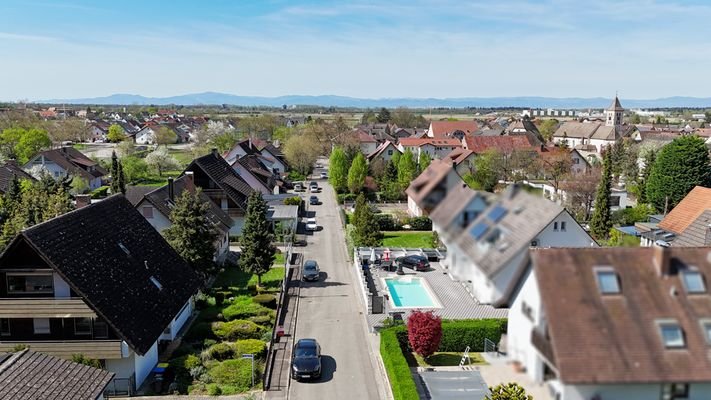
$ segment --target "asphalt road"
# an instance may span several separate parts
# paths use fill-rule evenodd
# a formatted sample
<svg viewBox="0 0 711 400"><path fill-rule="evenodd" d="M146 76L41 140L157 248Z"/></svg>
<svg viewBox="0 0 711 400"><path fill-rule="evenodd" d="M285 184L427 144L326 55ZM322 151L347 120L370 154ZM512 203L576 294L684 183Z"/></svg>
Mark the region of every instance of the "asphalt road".
<svg viewBox="0 0 711 400"><path fill-rule="evenodd" d="M301 338L315 338L321 344L323 376L321 380L312 382L299 382L292 380L289 399L384 399L383 380L369 345L373 339L366 331L364 318L357 297L346 251L344 231L339 217L335 193L326 180L317 179L323 191L318 196L322 204L308 207L310 211L314 211L317 222L323 228L306 237L308 244L304 249L304 259L315 259L321 268L321 278L319 282L302 283L299 306L295 341ZM318 175L321 170L317 169L314 173Z"/></svg>

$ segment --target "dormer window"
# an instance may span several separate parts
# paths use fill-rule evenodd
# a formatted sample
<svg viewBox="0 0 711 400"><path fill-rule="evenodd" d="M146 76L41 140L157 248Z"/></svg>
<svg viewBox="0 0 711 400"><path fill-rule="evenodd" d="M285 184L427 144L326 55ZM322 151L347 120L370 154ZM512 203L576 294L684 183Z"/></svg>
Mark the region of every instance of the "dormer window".
<svg viewBox="0 0 711 400"><path fill-rule="evenodd" d="M683 332L680 326L676 321L671 320L669 321L664 321L658 322L661 337L664 344L666 348L681 348L685 347L685 340Z"/></svg>
<svg viewBox="0 0 711 400"><path fill-rule="evenodd" d="M694 267L689 268L689 269L681 271L681 275L682 281L687 293L692 294L706 293L706 288L703 276L699 270Z"/></svg>
<svg viewBox="0 0 711 400"><path fill-rule="evenodd" d="M597 281L601 294L605 295L614 294L618 294L621 292L619 279L614 269L607 267L601 268L596 268L595 272Z"/></svg>

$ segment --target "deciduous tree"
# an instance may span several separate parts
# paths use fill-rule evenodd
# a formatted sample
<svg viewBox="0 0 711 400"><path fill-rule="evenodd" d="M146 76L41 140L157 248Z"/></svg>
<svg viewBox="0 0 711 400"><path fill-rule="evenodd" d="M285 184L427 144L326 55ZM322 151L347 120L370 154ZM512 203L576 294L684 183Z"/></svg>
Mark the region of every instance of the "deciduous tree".
<svg viewBox="0 0 711 400"><path fill-rule="evenodd" d="M412 180L416 177L417 167L414 154L408 149L399 157L398 166L398 182L401 188L407 188Z"/></svg>
<svg viewBox="0 0 711 400"><path fill-rule="evenodd" d="M430 164L432 160L430 156L427 152L421 151L419 156L418 163L418 170L421 172L425 170Z"/></svg>
<svg viewBox="0 0 711 400"><path fill-rule="evenodd" d="M313 135L295 134L288 139L284 145L284 154L291 167L298 172L304 175L310 174L316 161L321 153L320 149L320 145L317 139Z"/></svg>
<svg viewBox="0 0 711 400"><path fill-rule="evenodd" d="M497 167L501 158L500 152L491 149L485 151L474 159L474 172L470 174L465 174L462 178L472 189L492 192L498 183L499 175L499 170Z"/></svg>
<svg viewBox="0 0 711 400"><path fill-rule="evenodd" d="M709 186L711 182L711 172L708 151L703 139L696 136L683 136L675 139L670 143L662 148L651 169L646 189L646 196L649 202L660 212L668 211L678 204L694 186Z"/></svg>
<svg viewBox="0 0 711 400"><path fill-rule="evenodd" d="M381 123L385 123L389 122L391 118L390 111L386 108L382 107L377 116L377 122Z"/></svg>
<svg viewBox="0 0 711 400"><path fill-rule="evenodd" d="M115 124L114 124L109 127L107 138L108 142L117 143L123 141L126 137L123 130L119 125Z"/></svg>
<svg viewBox="0 0 711 400"><path fill-rule="evenodd" d="M177 141L177 134L170 128L166 126L161 126L154 128L155 138L156 144L161 145L175 144Z"/></svg>
<svg viewBox="0 0 711 400"><path fill-rule="evenodd" d="M217 233L212 222L207 216L211 206L206 202L202 202L199 187L193 193L187 190L183 191L181 195L177 197L170 216L171 226L163 231L166 239L181 257L200 275L205 279L214 269L213 259L216 250L215 243L217 239Z"/></svg>
<svg viewBox="0 0 711 400"><path fill-rule="evenodd" d="M364 157L362 153L359 153L355 158L352 163L349 169L348 174L348 187L351 193L358 193L362 190L368 170L367 164Z"/></svg>
<svg viewBox="0 0 711 400"><path fill-rule="evenodd" d="M432 311L423 312L415 310L411 313L407 320L408 341L413 350L422 357L427 358L436 352L439 347L442 335L442 331L441 318L434 315Z"/></svg>
<svg viewBox="0 0 711 400"><path fill-rule="evenodd" d="M345 153L341 147L336 147L331 153L329 161L329 181L334 188L339 193L343 192L346 190L348 182L348 170L349 168Z"/></svg>
<svg viewBox="0 0 711 400"><path fill-rule="evenodd" d="M242 236L240 241L242 248L242 252L239 263L243 270L258 276L258 285L261 285L261 276L265 273L269 271L274 261L276 250L273 244L274 237L270 223L267 219L267 215L268 207L260 192L254 191L249 195L245 225L242 231Z"/></svg>
<svg viewBox="0 0 711 400"><path fill-rule="evenodd" d="M546 141L546 142L550 142L554 133L558 126L559 121L555 119L546 119L537 127L540 133Z"/></svg>
<svg viewBox="0 0 711 400"><path fill-rule="evenodd" d="M165 147L159 147L148 155L145 160L147 165L152 168L156 170L161 177L164 171L170 170L178 168L179 165L177 161L174 157L170 155L168 149Z"/></svg>
<svg viewBox="0 0 711 400"><path fill-rule="evenodd" d="M489 388L490 394L485 397L485 400L533 400L533 396L526 394L525 389L520 386L516 383L502 384Z"/></svg>

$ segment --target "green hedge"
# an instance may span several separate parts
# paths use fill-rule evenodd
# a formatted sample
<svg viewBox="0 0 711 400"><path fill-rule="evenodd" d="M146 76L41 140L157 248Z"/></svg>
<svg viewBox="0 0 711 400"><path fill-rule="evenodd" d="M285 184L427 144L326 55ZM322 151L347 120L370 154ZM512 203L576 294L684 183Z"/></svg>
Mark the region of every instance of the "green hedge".
<svg viewBox="0 0 711 400"><path fill-rule="evenodd" d="M236 359L232 360L228 360L218 363L209 369L208 373L215 383L222 384L229 384L238 387L240 391L246 391L251 387L252 375L252 364L250 360L244 359ZM255 371L255 378L259 377L260 371Z"/></svg>
<svg viewBox="0 0 711 400"><path fill-rule="evenodd" d="M241 355L244 354L253 354L257 357L260 358L264 356L266 352L266 343L260 340L256 339L247 339L243 340L238 340L235 344L237 354Z"/></svg>
<svg viewBox="0 0 711 400"><path fill-rule="evenodd" d="M227 321L238 319L247 319L251 317L259 315L266 308L261 305L254 302L250 296L240 296L233 300L232 304L222 310L222 314Z"/></svg>
<svg viewBox="0 0 711 400"><path fill-rule="evenodd" d="M261 327L251 321L241 320L234 320L227 322L216 322L212 324L212 330L215 335L216 336L224 340L229 340L231 341L239 339L257 339L261 337Z"/></svg>
<svg viewBox="0 0 711 400"><path fill-rule="evenodd" d="M439 349L440 352L463 352L466 346L470 346L470 352L484 352L484 339L487 338L498 344L502 333L506 331L507 319L480 319L478 320L450 320L442 322L442 337Z"/></svg>
<svg viewBox="0 0 711 400"><path fill-rule="evenodd" d="M396 332L403 329L400 327L383 330L380 333L380 352L392 389L394 400L406 400L419 398L418 392L409 367L405 358Z"/></svg>

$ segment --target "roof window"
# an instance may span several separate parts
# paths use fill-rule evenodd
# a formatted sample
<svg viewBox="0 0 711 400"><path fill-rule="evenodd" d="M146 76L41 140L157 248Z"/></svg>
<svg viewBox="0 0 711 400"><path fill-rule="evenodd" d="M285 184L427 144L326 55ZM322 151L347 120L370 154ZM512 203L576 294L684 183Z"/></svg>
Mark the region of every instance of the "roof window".
<svg viewBox="0 0 711 400"><path fill-rule="evenodd" d="M661 337L664 344L666 348L681 348L685 347L685 340L683 332L679 324L675 321L662 321L658 323Z"/></svg>
<svg viewBox="0 0 711 400"><path fill-rule="evenodd" d="M700 271L694 267L681 271L682 281L687 293L691 294L706 293L706 288L704 278Z"/></svg>
<svg viewBox="0 0 711 400"><path fill-rule="evenodd" d="M605 295L610 294L618 294L621 292L619 279L616 273L613 268L609 267L605 267L601 268L596 268L595 272L596 276L597 283L601 293Z"/></svg>
<svg viewBox="0 0 711 400"><path fill-rule="evenodd" d="M131 255L129 250L127 249L123 243L119 242L118 241L118 245L123 252L127 255L129 256Z"/></svg>
<svg viewBox="0 0 711 400"><path fill-rule="evenodd" d="M504 207L498 205L492 209L488 214L487 217L493 222L498 222L506 215L507 211Z"/></svg>
<svg viewBox="0 0 711 400"><path fill-rule="evenodd" d="M487 231L489 228L488 224L484 222L479 222L471 228L470 233L473 237L476 240L480 240Z"/></svg>
<svg viewBox="0 0 711 400"><path fill-rule="evenodd" d="M163 288L162 284L153 276L150 276L149 278L152 283L160 290L164 289Z"/></svg>

